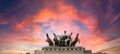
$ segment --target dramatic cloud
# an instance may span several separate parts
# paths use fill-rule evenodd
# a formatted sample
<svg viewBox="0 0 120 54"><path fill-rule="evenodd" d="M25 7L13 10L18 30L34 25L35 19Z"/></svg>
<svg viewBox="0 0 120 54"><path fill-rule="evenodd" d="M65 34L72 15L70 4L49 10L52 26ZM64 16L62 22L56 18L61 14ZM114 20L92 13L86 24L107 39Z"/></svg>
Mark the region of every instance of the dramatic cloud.
<svg viewBox="0 0 120 54"><path fill-rule="evenodd" d="M81 43L77 43L77 45L85 47L86 49L90 49L94 51L92 52L95 52L106 49L111 49L109 48L114 47L118 44L119 46L119 41L118 39L120 35L120 7L119 9L120 1L118 0L111 1L109 0L86 0L34 0L21 0L19 1L15 0L11 1L7 0L1 0L0 3L0 8L1 6L0 13L0 40L3 40L1 41L0 42L0 49L4 52L15 52L15 53L19 51L22 52L26 52L27 50L26 51L22 49L30 49L27 51L31 51L42 47L47 45L46 41L45 43L46 38L45 34L48 33L49 33L51 40L54 37L52 33L55 33L59 35L63 34L63 31L66 30L68 35L73 31L73 34L72 39L74 39L76 34L78 33L80 34L79 38L81 41ZM14 46L16 43L21 47ZM32 44L31 46L34 48L26 47L31 45L28 44ZM20 51L19 48L22 48ZM11 51L10 50L10 49L14 49ZM9 48L9 50L6 49ZM24 44L25 46L23 46ZM98 49L99 48L101 49Z"/></svg>

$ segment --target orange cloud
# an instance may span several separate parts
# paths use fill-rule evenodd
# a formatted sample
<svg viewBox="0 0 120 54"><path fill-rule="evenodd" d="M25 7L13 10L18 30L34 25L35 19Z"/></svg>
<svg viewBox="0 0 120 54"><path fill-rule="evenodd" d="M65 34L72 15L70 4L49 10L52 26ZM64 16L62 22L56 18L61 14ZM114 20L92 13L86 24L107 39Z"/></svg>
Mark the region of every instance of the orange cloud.
<svg viewBox="0 0 120 54"><path fill-rule="evenodd" d="M95 31L97 27L97 21L96 21L94 16L89 16L80 20L81 21L86 24L86 25L90 30Z"/></svg>
<svg viewBox="0 0 120 54"><path fill-rule="evenodd" d="M14 36L14 38L9 38L8 40L8 38L1 41L2 42L27 42L36 43L40 43L38 42L44 43L45 41L44 40L46 39L42 38L37 38L30 36L21 36L23 37L19 36Z"/></svg>
<svg viewBox="0 0 120 54"><path fill-rule="evenodd" d="M49 20L51 18L56 18L57 17L55 13L48 9L42 9L44 10L40 10L37 15L34 16L33 22L45 22Z"/></svg>
<svg viewBox="0 0 120 54"><path fill-rule="evenodd" d="M55 1L58 3L54 3L54 0L53 3L49 5L46 1L45 4L46 5L45 8L44 8L37 12L39 13L35 15L33 21L34 22L45 22L49 20L49 19L62 20L66 21L67 20L71 20L71 18L77 18L77 16L76 11L72 5L70 5L64 4L62 0L58 1ZM54 8L51 8L52 7Z"/></svg>
<svg viewBox="0 0 120 54"><path fill-rule="evenodd" d="M83 46L87 49L90 49L94 51L95 49L96 51L96 47L97 47L107 42L101 37L95 34L80 34L79 38L81 42L79 45ZM94 47L93 48L93 46L94 46Z"/></svg>
<svg viewBox="0 0 120 54"><path fill-rule="evenodd" d="M41 29L40 25L35 24L33 25L32 26L32 34L39 34L41 30Z"/></svg>
<svg viewBox="0 0 120 54"><path fill-rule="evenodd" d="M13 27L15 31L18 31L23 30L23 32L27 32L31 30L32 29L28 28L31 24L32 26L33 21L32 23L32 16L27 16L20 22L16 22L14 26Z"/></svg>

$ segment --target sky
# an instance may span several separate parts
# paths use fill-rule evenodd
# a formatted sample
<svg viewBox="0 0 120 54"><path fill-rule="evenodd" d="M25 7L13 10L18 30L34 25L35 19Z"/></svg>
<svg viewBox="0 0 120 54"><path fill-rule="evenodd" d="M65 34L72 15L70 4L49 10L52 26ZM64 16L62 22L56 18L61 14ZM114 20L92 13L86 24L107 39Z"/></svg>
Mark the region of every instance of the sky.
<svg viewBox="0 0 120 54"><path fill-rule="evenodd" d="M77 43L77 46L85 47L86 49L91 50L93 51L91 52L106 52L110 54L119 54L120 52L120 0L0 0L0 53L7 54L16 54L28 52L34 52L34 50L39 50L43 47L48 46L48 44L46 41L46 34L47 32L52 40L54 38L53 33L55 33L58 35L62 35L65 30L67 31L67 34L69 34L72 32L73 32L72 39L74 40L76 34L79 33L79 35L80 43Z"/></svg>

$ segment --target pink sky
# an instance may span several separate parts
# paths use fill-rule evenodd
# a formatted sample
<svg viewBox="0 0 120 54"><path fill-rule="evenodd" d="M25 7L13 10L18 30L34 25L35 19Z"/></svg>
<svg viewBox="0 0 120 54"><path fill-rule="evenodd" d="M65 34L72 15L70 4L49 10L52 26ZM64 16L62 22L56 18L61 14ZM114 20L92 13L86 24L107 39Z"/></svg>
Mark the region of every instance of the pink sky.
<svg viewBox="0 0 120 54"><path fill-rule="evenodd" d="M0 41L0 46L1 52L12 53L20 53L20 52L24 53L29 51L32 52L37 49L40 49L45 46L48 46L47 42L45 42L46 38L46 35L44 34L48 33L49 34L51 39L53 39L53 33L55 33L59 35L62 35L65 29L67 32L67 34L73 33L72 39L74 39L76 34L79 33L79 38L81 42L76 44L79 46L81 46L91 50L94 52L96 52L104 50L104 52L109 52L112 47L119 47L120 45L119 43L120 39L120 24L119 26L120 20L120 11L118 7L120 3L120 1L119 0L111 1L105 1L97 0L99 1L93 0L89 1L85 0L69 0L71 1L65 0L40 0L32 1L34 0L29 1L25 0L27 1L20 0L22 1L16 1L12 3L6 4L10 7L3 6L7 8L3 9L0 10L5 12L0 12ZM1 1L5 3L7 1ZM11 6L8 5L12 4L11 5ZM0 7L2 7L1 5ZM19 3L16 3L17 2ZM11 8L13 9L10 9ZM106 49L108 50L105 50Z"/></svg>

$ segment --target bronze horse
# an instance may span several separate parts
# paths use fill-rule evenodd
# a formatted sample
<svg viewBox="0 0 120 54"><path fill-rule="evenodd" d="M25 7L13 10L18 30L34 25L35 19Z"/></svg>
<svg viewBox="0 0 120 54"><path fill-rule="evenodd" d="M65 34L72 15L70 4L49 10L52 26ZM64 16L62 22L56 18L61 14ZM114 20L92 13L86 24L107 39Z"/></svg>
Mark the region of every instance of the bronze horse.
<svg viewBox="0 0 120 54"><path fill-rule="evenodd" d="M52 41L49 37L48 33L46 33L47 38L46 42L48 42L49 46L53 46L53 42Z"/></svg>
<svg viewBox="0 0 120 54"><path fill-rule="evenodd" d="M59 44L59 42L55 33L53 33L54 37L54 39L53 39L55 43L55 46L58 46Z"/></svg>
<svg viewBox="0 0 120 54"><path fill-rule="evenodd" d="M79 34L78 32L75 39L71 44L71 46L75 46L75 44L79 41L80 44L80 40L78 38Z"/></svg>

